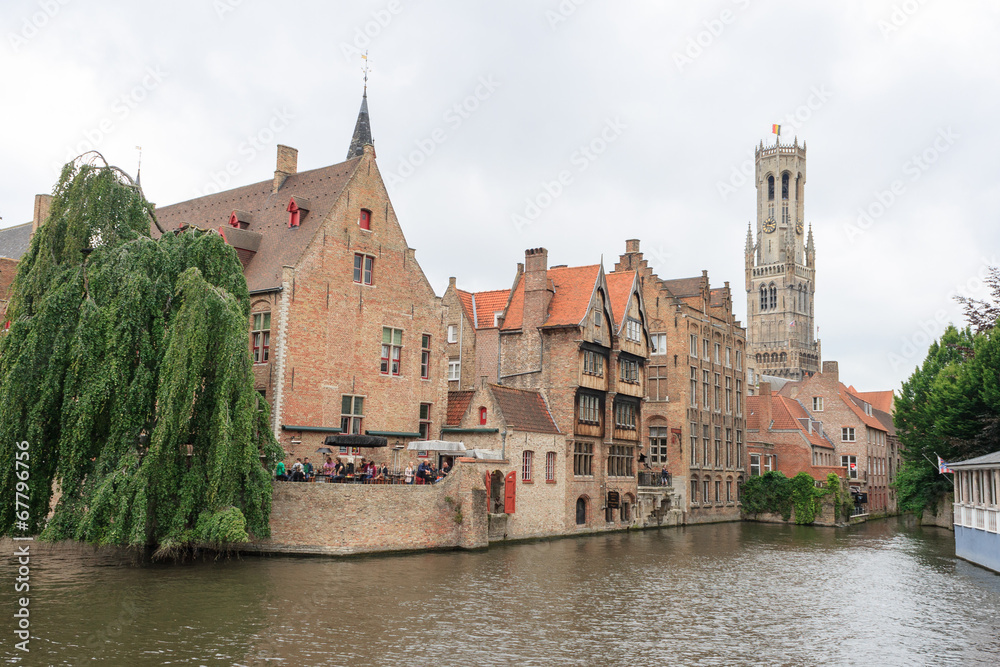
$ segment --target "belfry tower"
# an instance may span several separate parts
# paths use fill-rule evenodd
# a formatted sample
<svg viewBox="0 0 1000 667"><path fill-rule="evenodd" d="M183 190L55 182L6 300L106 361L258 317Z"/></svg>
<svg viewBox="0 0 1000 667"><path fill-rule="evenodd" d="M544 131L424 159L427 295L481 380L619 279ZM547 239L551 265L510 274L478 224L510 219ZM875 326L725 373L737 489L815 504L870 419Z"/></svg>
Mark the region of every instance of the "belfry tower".
<svg viewBox="0 0 1000 667"><path fill-rule="evenodd" d="M815 250L811 226L804 228L804 188L806 180L806 145L798 146L797 139L790 145L777 144L765 147L762 141L755 153L755 172L757 199L756 232L748 226L745 252L748 366L751 371L751 384L756 383L758 374L769 375L798 380L818 372L821 367L821 348L814 334Z"/></svg>

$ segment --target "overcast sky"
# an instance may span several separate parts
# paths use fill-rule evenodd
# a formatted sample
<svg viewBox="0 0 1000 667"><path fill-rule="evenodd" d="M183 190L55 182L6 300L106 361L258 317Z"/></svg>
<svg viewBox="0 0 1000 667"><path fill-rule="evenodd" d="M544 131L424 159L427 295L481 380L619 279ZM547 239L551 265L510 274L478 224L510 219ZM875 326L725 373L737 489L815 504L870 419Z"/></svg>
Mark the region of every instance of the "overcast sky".
<svg viewBox="0 0 1000 667"><path fill-rule="evenodd" d="M547 246L551 264L614 264L627 238L637 238L659 276L678 279L708 270L712 285L732 284L737 318L746 319L743 244L753 212L752 150L760 141L773 142L771 123L782 123L782 142L808 142L805 220L813 226L817 249L816 319L825 360L839 360L842 380L863 390L896 388L924 357L929 338L960 317L951 294L981 295L985 267L999 264L1000 3L901 0L836 2L523 0L511 2L182 0L152 4L69 0L4 0L0 52L0 85L7 95L0 107L0 227L30 221L34 194L51 190L63 161L94 146L112 162L134 174L141 145L143 190L159 206L272 177L277 142L298 148L300 171L340 162L346 154L361 98L361 51L370 51L369 105L378 161L405 234L438 295L453 275L470 291L508 287L526 248Z"/></svg>

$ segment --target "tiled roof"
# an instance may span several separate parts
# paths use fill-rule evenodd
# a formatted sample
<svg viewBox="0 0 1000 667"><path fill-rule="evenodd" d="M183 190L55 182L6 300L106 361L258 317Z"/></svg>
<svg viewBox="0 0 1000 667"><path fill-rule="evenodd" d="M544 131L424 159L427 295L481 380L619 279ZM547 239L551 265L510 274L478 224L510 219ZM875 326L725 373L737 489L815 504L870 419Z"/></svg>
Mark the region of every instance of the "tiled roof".
<svg viewBox="0 0 1000 667"><path fill-rule="evenodd" d="M662 283L673 295L678 297L693 296L697 296L701 294L702 276L695 277L663 280Z"/></svg>
<svg viewBox="0 0 1000 667"><path fill-rule="evenodd" d="M760 395L753 395L746 398L746 407L747 411L746 424L746 429L751 430L756 430L760 429L760 404L764 397Z"/></svg>
<svg viewBox="0 0 1000 667"><path fill-rule="evenodd" d="M893 410L894 394L893 390L864 392L854 391L853 386L848 389L852 393L871 404L873 408L891 414Z"/></svg>
<svg viewBox="0 0 1000 667"><path fill-rule="evenodd" d="M448 391L448 399L446 425L453 426L460 424L463 417L468 409L475 392L470 389L465 391Z"/></svg>
<svg viewBox="0 0 1000 667"><path fill-rule="evenodd" d="M821 436L817 429L810 431L805 420L814 421L811 416L799 401L785 397L775 395L775 399L781 402L790 418L794 421L794 427L801 431L806 439L812 444L831 448L835 445L828 439Z"/></svg>
<svg viewBox="0 0 1000 667"><path fill-rule="evenodd" d="M570 326L579 325L585 317L591 301L600 270L600 264L577 267L563 267L547 269L547 277L554 292L549 305L548 317L542 326ZM514 288L510 304L502 329L507 331L520 329L523 324L524 276L520 277Z"/></svg>
<svg viewBox="0 0 1000 667"><path fill-rule="evenodd" d="M953 468L980 467L995 467L1000 464L1000 451L999 451L962 461L953 463L949 462L948 466Z"/></svg>
<svg viewBox="0 0 1000 667"><path fill-rule="evenodd" d="M856 416L868 426L880 430L886 430L885 426L873 415L866 414L864 410L858 403L864 400L851 395L846 386L840 383L840 396L843 402L853 411Z"/></svg>
<svg viewBox="0 0 1000 667"><path fill-rule="evenodd" d="M616 329L620 330L624 323L629 306L629 302L635 282L636 271L625 271L607 274L606 278L611 304L611 309L616 319Z"/></svg>
<svg viewBox="0 0 1000 667"><path fill-rule="evenodd" d="M462 290L456 289L456 293L462 306L465 316L474 323L474 319L473 294Z"/></svg>
<svg viewBox="0 0 1000 667"><path fill-rule="evenodd" d="M504 312L510 293L510 289L495 290L478 292L471 294L475 315L475 325L476 329L495 328L495 314Z"/></svg>
<svg viewBox="0 0 1000 667"><path fill-rule="evenodd" d="M769 426L760 424L761 406L767 397L760 395L748 396L746 403L749 414L746 420L746 429L751 430L758 430L760 438L764 432L770 430L799 431L810 444L825 447L832 448L834 444L828 439L821 435L817 429L810 431L805 420L811 419L809 414L797 400L775 394L770 397L772 422Z"/></svg>
<svg viewBox="0 0 1000 667"><path fill-rule="evenodd" d="M491 390L503 415L505 423L516 430L539 433L559 433L559 429L554 422L544 399L540 393L536 391L516 389L497 385L489 385Z"/></svg>
<svg viewBox="0 0 1000 667"><path fill-rule="evenodd" d="M26 253L30 245L32 222L22 224L0 229L0 257L5 257L18 260Z"/></svg>
<svg viewBox="0 0 1000 667"><path fill-rule="evenodd" d="M357 167L360 158L355 158L339 164L289 175L277 193L272 193L272 179L156 209L156 216L163 228L169 231L184 223L210 229L227 228L231 213L235 210L249 212L253 218L247 231L263 235L257 252L244 268L249 289L253 291L280 287L282 266L295 266L305 248L332 208ZM309 200L310 210L302 216L299 228L289 228L287 206L292 195Z"/></svg>

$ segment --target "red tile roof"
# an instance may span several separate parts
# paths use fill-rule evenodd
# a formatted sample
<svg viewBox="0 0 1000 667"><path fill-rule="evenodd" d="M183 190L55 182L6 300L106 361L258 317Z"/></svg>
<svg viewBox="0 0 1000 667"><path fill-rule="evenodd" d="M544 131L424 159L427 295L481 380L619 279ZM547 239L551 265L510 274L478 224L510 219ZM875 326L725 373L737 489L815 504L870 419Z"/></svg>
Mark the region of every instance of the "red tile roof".
<svg viewBox="0 0 1000 667"><path fill-rule="evenodd" d="M891 414L893 410L894 394L892 390L881 391L861 392L854 390L853 386L848 390L855 395L871 404L876 409Z"/></svg>
<svg viewBox="0 0 1000 667"><path fill-rule="evenodd" d="M505 309L510 293L509 289L485 291L473 293L471 302L475 313L474 323L475 329L495 328L495 313L502 313Z"/></svg>
<svg viewBox="0 0 1000 667"><path fill-rule="evenodd" d="M853 411L855 415L869 427L885 431L886 429L878 419L873 415L868 415L856 401L863 401L863 399L852 397L846 386L840 383L840 396L843 402Z"/></svg>
<svg viewBox="0 0 1000 667"><path fill-rule="evenodd" d="M155 216L166 231L174 230L183 223L215 230L227 226L231 213L235 210L251 213L252 219L248 231L262 234L259 249L246 265L244 273L251 291L281 287L281 267L296 264L302 253L331 210L359 164L360 157L345 162L288 176L277 194L272 193L273 179L268 180L156 209ZM310 210L302 217L299 228L289 228L286 208L292 196L309 200ZM153 227L154 237L160 235Z"/></svg>
<svg viewBox="0 0 1000 667"><path fill-rule="evenodd" d="M460 424L463 417L467 411L475 392L471 390L463 391L448 391L448 398L446 426L456 426Z"/></svg>
<svg viewBox="0 0 1000 667"><path fill-rule="evenodd" d="M497 385L489 385L491 390L503 415L505 423L516 430L539 433L556 433L560 432L553 419L545 401L541 394L536 391L516 389Z"/></svg>
<svg viewBox="0 0 1000 667"><path fill-rule="evenodd" d="M601 265L590 265L578 267L561 267L548 269L547 274L553 293L549 306L548 317L542 326L575 326L580 324L585 318L594 293ZM515 285L502 330L508 331L520 329L523 325L524 277L522 276Z"/></svg>
<svg viewBox="0 0 1000 667"><path fill-rule="evenodd" d="M760 433L769 430L799 431L810 444L830 448L834 446L830 440L821 435L815 427L811 432L805 420L811 419L810 415L797 400L775 394L770 397L772 424L762 426L760 422L761 406L763 401L767 400L766 396L756 395L747 397L746 405L750 413L746 420L746 429L751 430L756 430Z"/></svg>
<svg viewBox="0 0 1000 667"><path fill-rule="evenodd" d="M611 309L616 319L616 328L619 332L624 323L636 278L636 271L626 271L607 274L606 278L611 304Z"/></svg>
<svg viewBox="0 0 1000 667"><path fill-rule="evenodd" d="M466 317L474 323L474 319L473 294L462 290L456 289L456 293L459 299Z"/></svg>

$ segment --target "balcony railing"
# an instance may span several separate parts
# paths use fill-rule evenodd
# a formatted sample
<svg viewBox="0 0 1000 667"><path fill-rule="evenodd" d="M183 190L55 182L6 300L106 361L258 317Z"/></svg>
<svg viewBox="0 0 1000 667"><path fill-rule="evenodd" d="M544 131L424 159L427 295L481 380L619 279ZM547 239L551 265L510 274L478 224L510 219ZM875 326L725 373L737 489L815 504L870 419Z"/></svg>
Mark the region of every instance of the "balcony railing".
<svg viewBox="0 0 1000 667"><path fill-rule="evenodd" d="M664 477L661 472L649 471L640 471L638 474L638 487L672 487L672 475L669 473Z"/></svg>
<svg viewBox="0 0 1000 667"><path fill-rule="evenodd" d="M968 528L972 528L992 533L996 533L1000 532L998 529L998 514L1000 514L1000 509L993 507L972 506L956 503L954 506L954 525Z"/></svg>

